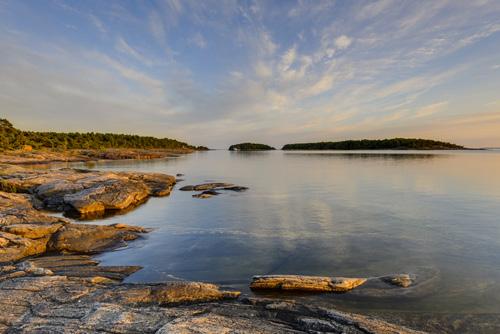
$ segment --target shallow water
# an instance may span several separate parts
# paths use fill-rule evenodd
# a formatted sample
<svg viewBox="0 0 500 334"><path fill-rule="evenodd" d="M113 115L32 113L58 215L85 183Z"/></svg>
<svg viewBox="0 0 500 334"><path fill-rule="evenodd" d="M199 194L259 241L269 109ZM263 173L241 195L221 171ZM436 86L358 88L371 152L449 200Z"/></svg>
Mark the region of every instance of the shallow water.
<svg viewBox="0 0 500 334"><path fill-rule="evenodd" d="M287 296L353 311L376 314L391 318L395 311L404 323L437 331L498 332L494 324L500 317L500 151L306 152L244 152L209 151L166 160L98 163L86 166L104 170L129 170L186 174L179 186L210 181L229 182L249 187L248 192L227 192L209 199L195 199L190 196L194 193L175 190L169 197L151 199L145 204L131 212L98 221L106 224L119 222L154 228L153 232L124 249L99 255L104 264L140 264L145 268L129 278L129 282L158 281L177 279L208 281L235 287L249 293L247 286L251 276L258 274L298 274L365 277L408 272L429 280L428 284L411 295L372 296L360 294ZM457 326L455 317L464 320L466 315L476 315L489 324L473 329ZM445 314L448 318L432 328L427 314Z"/></svg>

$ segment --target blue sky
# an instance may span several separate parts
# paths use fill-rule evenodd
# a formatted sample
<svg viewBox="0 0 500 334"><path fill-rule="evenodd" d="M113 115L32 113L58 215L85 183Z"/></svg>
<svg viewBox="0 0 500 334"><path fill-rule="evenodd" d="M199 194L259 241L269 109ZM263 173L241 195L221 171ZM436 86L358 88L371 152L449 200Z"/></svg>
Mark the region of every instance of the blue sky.
<svg viewBox="0 0 500 334"><path fill-rule="evenodd" d="M500 0L408 1L385 0L375 1L183 1L179 0L145 1L41 1L0 0L0 111L19 128L37 130L120 132L178 138L194 144L223 148L233 143L247 141L263 142L278 146L283 143L401 136L440 139L470 146L500 146Z"/></svg>

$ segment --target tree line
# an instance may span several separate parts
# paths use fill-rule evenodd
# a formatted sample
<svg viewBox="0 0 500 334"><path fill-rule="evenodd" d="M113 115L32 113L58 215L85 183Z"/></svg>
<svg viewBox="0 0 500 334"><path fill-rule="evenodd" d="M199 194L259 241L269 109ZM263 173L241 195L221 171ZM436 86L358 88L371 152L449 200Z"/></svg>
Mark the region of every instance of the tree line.
<svg viewBox="0 0 500 334"><path fill-rule="evenodd" d="M121 148L148 149L207 149L204 147L195 147L183 142L167 138L157 138L149 136L143 136L123 134L101 133L85 133L73 132L69 133L49 132L24 131L16 129L7 119L0 119L0 150L14 150L29 146L35 149L45 148L62 150L73 149L98 149Z"/></svg>
<svg viewBox="0 0 500 334"><path fill-rule="evenodd" d="M370 150L393 149L399 149L432 150L455 149L464 149L464 147L462 146L446 142L425 139L409 138L391 138L393 139L371 140L366 139L360 140L350 140L335 142L298 143L296 144L287 144L283 146L282 150Z"/></svg>
<svg viewBox="0 0 500 334"><path fill-rule="evenodd" d="M230 151L246 151L265 150L275 150L275 148L264 144L254 143L250 143L246 142L248 143L243 143L232 145L229 148Z"/></svg>

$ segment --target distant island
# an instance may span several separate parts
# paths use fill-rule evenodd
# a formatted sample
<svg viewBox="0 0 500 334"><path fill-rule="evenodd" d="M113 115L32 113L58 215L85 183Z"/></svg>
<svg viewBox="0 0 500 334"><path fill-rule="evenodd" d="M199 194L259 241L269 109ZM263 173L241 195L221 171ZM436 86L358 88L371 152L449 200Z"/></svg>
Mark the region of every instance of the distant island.
<svg viewBox="0 0 500 334"><path fill-rule="evenodd" d="M283 146L282 150L382 150L386 149L391 150L450 150L465 149L465 147L450 143L426 139L404 138L391 138L393 139L371 140L364 139L362 140L350 140L335 142L298 143L294 144L287 144Z"/></svg>
<svg viewBox="0 0 500 334"><path fill-rule="evenodd" d="M275 148L264 144L254 143L242 143L238 144L232 145L229 148L230 151L256 151L271 150L275 150Z"/></svg>
<svg viewBox="0 0 500 334"><path fill-rule="evenodd" d="M26 148L41 149L71 150L74 149L112 149L116 148L137 149L177 149L200 150L207 150L206 147L200 146L196 147L174 139L164 138L157 138L149 136L143 136L123 134L99 133L82 133L74 132L70 133L25 131L17 129L6 119L0 119L0 150L14 150Z"/></svg>

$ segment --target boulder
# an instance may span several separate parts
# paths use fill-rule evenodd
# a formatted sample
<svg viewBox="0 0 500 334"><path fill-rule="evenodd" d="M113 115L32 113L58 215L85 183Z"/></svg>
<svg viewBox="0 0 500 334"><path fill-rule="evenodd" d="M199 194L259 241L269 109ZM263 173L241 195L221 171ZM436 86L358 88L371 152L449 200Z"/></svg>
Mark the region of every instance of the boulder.
<svg viewBox="0 0 500 334"><path fill-rule="evenodd" d="M406 288L412 285L413 281L412 277L408 274L394 274L396 275L392 275L384 276L380 277L381 280L389 284L394 285L400 287Z"/></svg>
<svg viewBox="0 0 500 334"><path fill-rule="evenodd" d="M145 305L163 305L185 303L194 303L236 298L240 295L240 291L228 291L220 290L218 286L213 284L196 282L178 281L180 282L168 282L156 284L124 284L117 287L99 297L99 302L110 302L122 304Z"/></svg>
<svg viewBox="0 0 500 334"><path fill-rule="evenodd" d="M110 210L119 211L142 202L149 196L149 191L146 185L142 182L119 180L113 179L75 193L68 194L63 197L64 203L69 206L69 210L73 210L82 215L103 213Z"/></svg>
<svg viewBox="0 0 500 334"><path fill-rule="evenodd" d="M86 224L70 224L61 228L53 235L48 243L48 250L67 253L79 253L84 254L100 252L109 249L120 247L126 244L126 241L133 240L138 238L137 227L132 227L128 228L124 227L107 226Z"/></svg>
<svg viewBox="0 0 500 334"><path fill-rule="evenodd" d="M55 223L53 224L17 224L9 225L1 227L2 231L21 236L22 237L32 239L37 239L49 237L64 225L60 223Z"/></svg>
<svg viewBox="0 0 500 334"><path fill-rule="evenodd" d="M158 173L116 172L108 172L66 168L53 170L32 170L15 167L0 165L0 189L9 192L22 192L34 194L36 198L40 200L44 207L52 210L76 213L84 218L102 214L107 211L118 211L133 207L144 202L149 196L168 196L176 182L175 177Z"/></svg>
<svg viewBox="0 0 500 334"><path fill-rule="evenodd" d="M25 257L35 255L41 254L45 252L48 238L32 239L26 238L13 234L5 232L0 232L0 263L17 261Z"/></svg>
<svg viewBox="0 0 500 334"><path fill-rule="evenodd" d="M315 276L289 275L265 275L263 276L254 276L250 286L251 290L280 290L295 291L318 292L345 292L353 289L361 285L366 282L366 278L327 277Z"/></svg>

